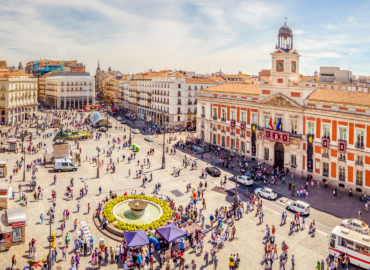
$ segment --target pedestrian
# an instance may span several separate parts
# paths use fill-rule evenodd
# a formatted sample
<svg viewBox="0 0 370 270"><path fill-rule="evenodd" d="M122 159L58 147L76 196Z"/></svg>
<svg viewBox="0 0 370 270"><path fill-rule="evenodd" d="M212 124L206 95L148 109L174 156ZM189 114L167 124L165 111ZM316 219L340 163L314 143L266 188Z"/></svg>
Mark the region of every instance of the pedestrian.
<svg viewBox="0 0 370 270"><path fill-rule="evenodd" d="M365 212L368 212L368 202L366 202L365 205Z"/></svg>
<svg viewBox="0 0 370 270"><path fill-rule="evenodd" d="M12 264L11 269L16 269L16 264L17 262L14 254L12 257Z"/></svg>
<svg viewBox="0 0 370 270"><path fill-rule="evenodd" d="M216 270L217 269L218 259L216 255L214 255L213 260L213 264L214 270Z"/></svg>
<svg viewBox="0 0 370 270"><path fill-rule="evenodd" d="M41 222L41 226L43 224L44 216L44 214L42 212L40 216Z"/></svg>
<svg viewBox="0 0 370 270"><path fill-rule="evenodd" d="M295 263L295 259L293 254L291 260L292 266L292 270L294 270Z"/></svg>

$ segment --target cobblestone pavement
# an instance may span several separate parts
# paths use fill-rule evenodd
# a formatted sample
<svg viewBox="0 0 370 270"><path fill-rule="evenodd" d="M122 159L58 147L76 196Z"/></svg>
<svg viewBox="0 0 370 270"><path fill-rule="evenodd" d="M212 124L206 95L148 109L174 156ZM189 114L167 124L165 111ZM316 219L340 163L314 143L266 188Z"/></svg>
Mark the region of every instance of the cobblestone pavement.
<svg viewBox="0 0 370 270"><path fill-rule="evenodd" d="M18 268L23 269L28 259L28 244L32 238L36 238L37 250L37 260L45 259L48 252L48 244L49 224L47 215L43 225L40 224L40 213L46 214L51 205L51 190L57 191L56 221L52 226L51 231L57 233L56 245L59 251L56 264L53 269L69 269L71 258L74 254L72 248L68 249L67 261L62 261L61 249L64 245L64 238L67 232L72 238L77 235L73 228L73 223L75 219L86 222L96 242L102 237L108 247L115 247L118 243L102 235L94 225L91 215L87 215L87 202L95 209L99 201L108 196L110 189L119 196L127 191L143 189L141 180L134 179L135 172L138 168L135 161L130 164L121 161L123 153L127 156L131 154L130 149L113 150L113 162L120 158L120 163L116 165L116 173L107 173L105 164L109 163L109 158L100 156L100 160L104 160L104 165L100 173L100 178L96 178L96 169L95 165L86 160L86 155L92 157L97 155L96 147L108 149L107 140L104 136L100 141L90 140L80 142L82 163L77 172L54 173L50 168L39 167L37 174L37 185L41 185L44 191L44 199L40 201L34 201L32 194L28 185L31 178L31 172L26 173L26 182L22 182L22 174L16 175L11 184L12 188L18 191L18 185L22 184L22 190L26 191L29 201L27 206L20 204L17 193L15 200L10 200L9 209L24 208L27 215L26 241L23 245L14 246L7 252L0 254L0 258L3 263L1 269L6 269L11 266L11 255L16 254L18 261ZM276 227L276 241L279 247L278 251L280 256L282 240L285 240L289 246L289 259L293 253L296 258L297 265L296 269L314 269L317 261L325 258L328 253L328 234L320 232L316 233L315 238L309 235L307 229L290 235L288 225L280 226L280 214L279 209L269 208L267 203L264 210L265 214L263 225L258 225L258 219L252 213L247 214L240 220L236 221L236 227L237 231L235 239L228 239L218 254L219 262L218 269L228 269L228 256L232 253L239 253L241 260L241 269L265 269L260 263L264 252L264 230L265 224ZM157 137L154 143L144 141L142 135L135 135L134 141L142 147L136 158L142 160L147 157L148 149L155 147L155 156L149 156L152 166L143 171L148 174L152 171L154 180L144 189L147 195L152 193L157 182L161 182L162 187L160 193L165 194L174 199L176 205L186 205L190 200L190 196L186 192L186 184L190 183L194 186L198 186L200 179L200 168L207 165L199 160L199 170L192 171L182 167L183 153L179 152L175 155L166 155L166 169L161 169L161 149L162 136ZM206 217L206 227L209 231L208 216L218 207L229 204L231 197L228 193L218 190L217 178L208 177L208 188L204 195L207 201L207 208L204 212ZM16 160L20 160L22 154L6 153L4 157L8 159L8 172L10 173L15 165ZM191 259L195 259L198 267L206 265L201 254L195 254L191 251L186 253L186 262L190 263ZM60 228L63 209L69 209L72 217L67 221L66 228L62 236ZM75 196L73 200L67 199L65 195L66 188L72 176L75 180L74 189ZM77 213L78 192L86 183L89 188L88 195L81 199L81 209ZM30 160L42 157L46 150L42 149L38 154L26 155L26 163L30 164ZM82 257L80 269L88 269L90 265L90 257ZM122 138L123 131L111 129L108 133ZM182 169L179 178L171 175L174 167ZM211 249L209 232L205 239L205 250ZM48 149L52 149L52 138L44 140ZM101 267L108 269L117 269L116 263ZM174 197L172 190L178 190L185 195ZM234 188L234 182L228 182L226 189ZM54 175L58 175L56 185L52 184ZM271 269L278 269L278 264L276 260ZM75 144L71 142L73 152L77 151ZM102 187L102 194L99 195L98 187ZM289 260L286 269L290 269L291 265ZM128 177L128 168L133 173ZM41 141L37 138L34 143ZM171 261L171 270L173 265Z"/></svg>

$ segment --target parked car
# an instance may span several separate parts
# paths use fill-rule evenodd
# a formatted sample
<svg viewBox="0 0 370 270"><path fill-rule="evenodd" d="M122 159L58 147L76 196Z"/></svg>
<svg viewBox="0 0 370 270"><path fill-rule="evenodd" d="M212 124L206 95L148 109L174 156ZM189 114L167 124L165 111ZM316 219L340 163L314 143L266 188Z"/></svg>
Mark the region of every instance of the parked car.
<svg viewBox="0 0 370 270"><path fill-rule="evenodd" d="M238 182L245 185L253 185L253 181L249 176L239 175L237 178L237 182Z"/></svg>
<svg viewBox="0 0 370 270"><path fill-rule="evenodd" d="M99 131L104 132L108 131L107 130L107 128L105 127L101 127L100 126Z"/></svg>
<svg viewBox="0 0 370 270"><path fill-rule="evenodd" d="M154 142L154 138L150 136L149 137L145 137L144 139L149 142Z"/></svg>
<svg viewBox="0 0 370 270"><path fill-rule="evenodd" d="M206 167L206 169L207 173L213 176L220 176L221 174L221 172L218 168L214 167Z"/></svg>
<svg viewBox="0 0 370 270"><path fill-rule="evenodd" d="M123 120L119 123L124 124L128 123L125 121L127 120Z"/></svg>
<svg viewBox="0 0 370 270"><path fill-rule="evenodd" d="M140 132L140 130L138 129L134 129L133 128L132 133L139 134Z"/></svg>
<svg viewBox="0 0 370 270"><path fill-rule="evenodd" d="M364 234L368 234L369 230L368 225L362 221L361 221L357 219L351 218L349 219L344 219L340 222L339 226L341 226L360 233Z"/></svg>
<svg viewBox="0 0 370 270"><path fill-rule="evenodd" d="M124 119L120 116L116 119L119 121L123 120Z"/></svg>
<svg viewBox="0 0 370 270"><path fill-rule="evenodd" d="M286 202L286 207L288 210L292 210L292 211L300 213L302 215L309 215L310 213L310 205L307 203L301 201L295 200L297 201L291 201L287 203Z"/></svg>
<svg viewBox="0 0 370 270"><path fill-rule="evenodd" d="M277 197L277 192L270 188L265 187L263 188L259 188L255 189L255 192L253 192L257 195L258 194L263 197L270 199L276 199Z"/></svg>

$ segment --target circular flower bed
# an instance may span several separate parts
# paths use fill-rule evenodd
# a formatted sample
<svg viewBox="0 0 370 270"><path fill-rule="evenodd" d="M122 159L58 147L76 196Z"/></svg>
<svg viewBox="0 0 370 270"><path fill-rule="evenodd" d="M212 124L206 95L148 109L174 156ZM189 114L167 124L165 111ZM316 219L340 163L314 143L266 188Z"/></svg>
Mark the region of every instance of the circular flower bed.
<svg viewBox="0 0 370 270"><path fill-rule="evenodd" d="M167 202L159 199L144 195L130 195L128 196L122 196L114 199L107 203L104 207L102 213L104 217L108 220L110 224L112 224L116 227L121 230L128 231L137 231L143 229L146 231L156 229L165 225L168 220L172 218L172 210L169 206ZM113 209L115 205L129 199L140 199L150 201L157 204L162 208L163 214L159 219L148 224L138 224L126 223L118 220L113 214Z"/></svg>

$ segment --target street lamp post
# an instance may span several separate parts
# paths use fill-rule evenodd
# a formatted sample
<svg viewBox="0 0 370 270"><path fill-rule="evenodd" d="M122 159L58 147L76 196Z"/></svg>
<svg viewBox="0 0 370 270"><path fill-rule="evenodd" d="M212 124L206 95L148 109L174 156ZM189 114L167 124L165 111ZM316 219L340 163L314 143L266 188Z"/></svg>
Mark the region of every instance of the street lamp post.
<svg viewBox="0 0 370 270"><path fill-rule="evenodd" d="M25 164L26 166L25 161L25 150L23 146L25 137L26 136L22 135L22 140L21 138L22 142L22 149L24 153L24 161L23 159L24 163L24 168L23 177L23 181L25 181Z"/></svg>
<svg viewBox="0 0 370 270"><path fill-rule="evenodd" d="M51 216L49 221L50 229L50 233L48 237L47 238L47 239L49 243L49 247L48 262L48 269L51 270L52 266L52 261L51 248L51 244L54 239L51 234L51 223L52 225Z"/></svg>
<svg viewBox="0 0 370 270"><path fill-rule="evenodd" d="M201 135L202 143L202 149L201 158L203 159L204 145L204 134L202 131Z"/></svg>
<svg viewBox="0 0 370 270"><path fill-rule="evenodd" d="M237 171L238 163L237 156L238 150L238 146L239 140L237 136L236 140L235 149L235 159L236 157L235 164L236 162L235 171L235 194L233 199L234 203L235 210L239 203L238 189L237 180L237 176L238 172Z"/></svg>
<svg viewBox="0 0 370 270"><path fill-rule="evenodd" d="M97 169L97 178L99 178L99 170L100 164L99 160L100 154L100 149L101 148L97 147L98 154L97 158L98 156Z"/></svg>
<svg viewBox="0 0 370 270"><path fill-rule="evenodd" d="M162 162L162 166L165 165L165 142L166 126L164 122L163 129L163 133L164 131L163 136L163 153Z"/></svg>

